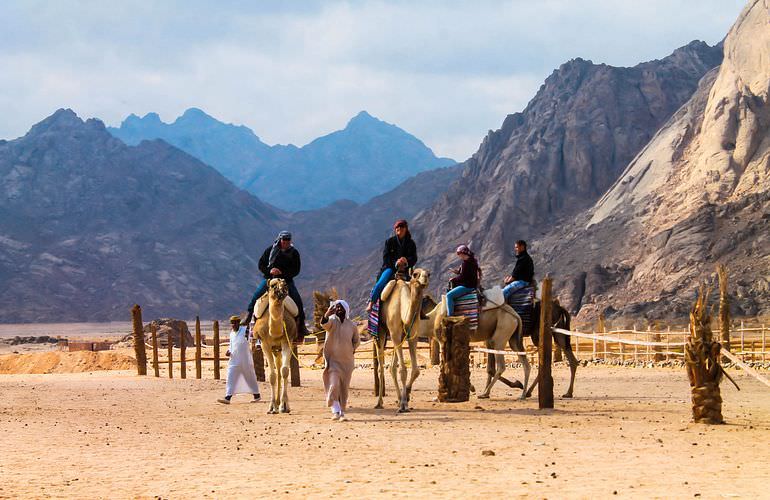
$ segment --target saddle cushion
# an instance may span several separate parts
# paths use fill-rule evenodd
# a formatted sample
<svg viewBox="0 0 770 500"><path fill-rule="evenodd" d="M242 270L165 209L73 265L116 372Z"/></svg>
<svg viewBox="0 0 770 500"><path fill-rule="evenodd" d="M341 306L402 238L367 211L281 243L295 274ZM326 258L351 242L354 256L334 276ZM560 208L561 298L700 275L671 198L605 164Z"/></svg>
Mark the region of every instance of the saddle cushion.
<svg viewBox="0 0 770 500"><path fill-rule="evenodd" d="M532 286L528 286L515 291L510 295L507 302L519 315L521 318L525 329L528 330L534 321L533 313L535 296L535 288Z"/></svg>
<svg viewBox="0 0 770 500"><path fill-rule="evenodd" d="M485 311L500 307L505 304L505 301L501 286L496 286L489 289L484 289L484 294L486 301L483 306L482 311Z"/></svg>
<svg viewBox="0 0 770 500"><path fill-rule="evenodd" d="M268 307L269 301L268 295L266 294L257 300L255 307L254 313L256 318L261 318L264 314ZM298 308L296 304L291 297L287 296L283 302L284 308L292 317L296 318L298 315Z"/></svg>
<svg viewBox="0 0 770 500"><path fill-rule="evenodd" d="M453 314L459 316L465 316L468 320L468 325L471 330L475 330L478 326L479 316L479 298L477 292L473 292L459 298L455 301Z"/></svg>
<svg viewBox="0 0 770 500"><path fill-rule="evenodd" d="M369 314L367 328L370 334L375 337L378 337L379 333L379 314L380 300L373 302L372 308Z"/></svg>

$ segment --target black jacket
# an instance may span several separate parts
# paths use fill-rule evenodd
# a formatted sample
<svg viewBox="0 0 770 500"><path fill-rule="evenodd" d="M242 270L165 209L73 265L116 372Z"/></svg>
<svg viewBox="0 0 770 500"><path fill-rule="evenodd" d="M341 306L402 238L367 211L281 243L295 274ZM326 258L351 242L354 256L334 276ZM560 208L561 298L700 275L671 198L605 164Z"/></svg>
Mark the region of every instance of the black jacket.
<svg viewBox="0 0 770 500"><path fill-rule="evenodd" d="M291 282L299 274L301 267L300 253L292 246L288 251L279 251L276 257L275 266L283 273L279 277ZM271 244L263 253L259 261L259 268L266 279L274 278L270 274L270 270L268 266L270 254L272 248Z"/></svg>
<svg viewBox="0 0 770 500"><path fill-rule="evenodd" d="M529 254L525 251L516 256L517 259L513 270L511 274L513 280L521 280L532 284L534 273L534 264Z"/></svg>
<svg viewBox="0 0 770 500"><path fill-rule="evenodd" d="M479 287L479 268L478 263L475 258L471 258L463 261L460 267L458 276L453 277L450 281L453 288L459 286L463 286L474 289Z"/></svg>
<svg viewBox="0 0 770 500"><path fill-rule="evenodd" d="M382 256L383 260L382 266L379 275L386 269L396 269L396 262L400 257L405 257L408 263L408 267L413 267L417 261L417 250L416 245L410 236L406 236L403 241L399 241L398 237L394 235L386 240L385 243Z"/></svg>

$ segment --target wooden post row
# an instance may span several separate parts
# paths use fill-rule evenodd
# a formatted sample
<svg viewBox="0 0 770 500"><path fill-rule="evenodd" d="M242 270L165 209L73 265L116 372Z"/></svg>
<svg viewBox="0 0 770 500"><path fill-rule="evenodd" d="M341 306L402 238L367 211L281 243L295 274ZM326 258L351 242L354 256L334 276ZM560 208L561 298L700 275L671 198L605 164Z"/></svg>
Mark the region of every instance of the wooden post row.
<svg viewBox="0 0 770 500"><path fill-rule="evenodd" d="M141 307L136 303L131 309L133 328L133 336L137 366L138 375L143 376L147 374L147 365L143 327L141 311Z"/></svg>
<svg viewBox="0 0 770 500"><path fill-rule="evenodd" d="M219 358L220 354L220 349L219 342L220 344L219 333L219 324L216 319L213 323L213 331L214 353L214 379L219 381L220 377L220 362Z"/></svg>
<svg viewBox="0 0 770 500"><path fill-rule="evenodd" d="M184 333L180 331L180 379L186 379L186 337Z"/></svg>
<svg viewBox="0 0 770 500"><path fill-rule="evenodd" d="M167 339L167 346L168 368L168 377L173 380L173 338L169 329Z"/></svg>
<svg viewBox="0 0 770 500"><path fill-rule="evenodd" d="M538 401L540 409L549 408L554 408L553 381L551 370L552 366L552 316L551 311L552 307L551 288L552 281L550 277L546 277L542 282L541 301L540 335L538 348L539 360L538 383Z"/></svg>
<svg viewBox="0 0 770 500"><path fill-rule="evenodd" d="M159 377L159 368L158 353L157 332L157 328L155 323L151 323L150 325L152 340L153 355L152 364L153 362L154 375L156 378Z"/></svg>
<svg viewBox="0 0 770 500"><path fill-rule="evenodd" d="M202 349L201 344L202 343L201 336L201 332L200 321L199 316L196 316L195 327L195 343L196 347L195 356L195 361L196 379L201 379L202 375L201 350Z"/></svg>

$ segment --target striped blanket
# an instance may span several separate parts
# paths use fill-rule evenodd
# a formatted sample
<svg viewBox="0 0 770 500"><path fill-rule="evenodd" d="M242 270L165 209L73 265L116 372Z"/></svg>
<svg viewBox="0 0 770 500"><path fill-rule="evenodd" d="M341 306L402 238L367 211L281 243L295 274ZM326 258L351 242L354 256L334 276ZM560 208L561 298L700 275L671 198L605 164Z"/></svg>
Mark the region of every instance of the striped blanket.
<svg viewBox="0 0 770 500"><path fill-rule="evenodd" d="M534 319L533 314L535 294L535 289L532 285L515 291L509 296L507 301L510 306L518 313L522 320L525 331L527 331L531 328Z"/></svg>
<svg viewBox="0 0 770 500"><path fill-rule="evenodd" d="M368 331L373 337L377 338L379 333L379 315L380 299L374 302L368 318Z"/></svg>
<svg viewBox="0 0 770 500"><path fill-rule="evenodd" d="M459 298L455 301L453 314L459 316L464 316L468 318L467 324L471 330L477 330L479 318L479 304L478 295L475 291Z"/></svg>

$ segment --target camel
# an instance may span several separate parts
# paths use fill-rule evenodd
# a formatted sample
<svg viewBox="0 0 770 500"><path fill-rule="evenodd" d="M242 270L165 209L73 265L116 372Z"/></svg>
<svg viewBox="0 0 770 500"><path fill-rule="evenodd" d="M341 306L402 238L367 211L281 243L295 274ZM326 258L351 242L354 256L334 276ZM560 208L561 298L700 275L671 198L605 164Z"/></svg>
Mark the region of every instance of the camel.
<svg viewBox="0 0 770 500"><path fill-rule="evenodd" d="M270 372L270 380L272 396L268 414L283 413L289 413L290 409L288 397L288 379L290 372L290 362L292 354L292 345L297 335L297 327L295 318L284 307L284 301L288 295L288 287L285 280L279 278L269 280L267 293L268 301L267 313L257 319L254 328L254 332L261 340L264 352L267 359ZM278 373L280 368L280 378Z"/></svg>
<svg viewBox="0 0 770 500"><path fill-rule="evenodd" d="M379 389L377 409L383 408L383 401L385 384L384 363L384 351L388 332L395 345L390 369L399 399L399 413L409 412L408 404L413 384L420 372L417 360L417 327L420 321L420 308L424 291L428 287L430 272L416 267L412 272L410 281L406 281L400 276L388 284L382 294L379 311L380 325L376 343L379 366ZM408 345L411 365L411 374L407 382L407 370L404 360L403 345L406 341ZM398 374L400 373L401 385L399 385Z"/></svg>
<svg viewBox="0 0 770 500"><path fill-rule="evenodd" d="M523 327L521 318L508 304L503 305L484 310L480 313L478 326L475 330L471 330L469 336L471 342L484 342L487 348L497 350L503 350L508 343L514 351L524 352L522 331ZM426 336L440 339L448 322L454 323L454 328L463 327L465 318L459 319L447 318L446 303L444 299L438 305L431 297L426 297L423 301L423 311L420 334ZM489 398L492 387L500 378L505 369L504 354L495 354L489 356L494 358L497 362L491 371L487 371L488 378L484 391L477 396L481 399ZM529 380L530 368L526 355L517 355L524 368L524 388ZM423 313L428 309L432 309L429 313ZM527 396L522 393L521 400Z"/></svg>

